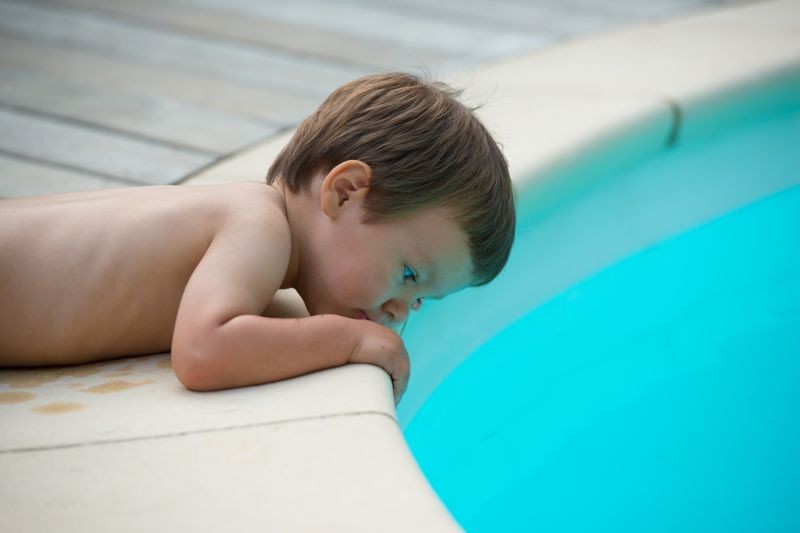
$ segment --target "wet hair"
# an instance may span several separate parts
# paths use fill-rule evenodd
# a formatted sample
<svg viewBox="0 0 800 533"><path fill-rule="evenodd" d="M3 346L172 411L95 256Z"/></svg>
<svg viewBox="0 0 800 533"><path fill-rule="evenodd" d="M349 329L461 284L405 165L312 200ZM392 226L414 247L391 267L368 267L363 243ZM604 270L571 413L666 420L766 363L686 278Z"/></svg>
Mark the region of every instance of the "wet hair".
<svg viewBox="0 0 800 533"><path fill-rule="evenodd" d="M266 175L268 184L280 178L293 193L305 190L317 172L326 173L340 163L349 160L359 160L371 166L372 175L365 203L364 223L376 223L395 218L425 207L448 207L458 224L467 235L476 286L484 285L496 277L507 262L515 233L515 209L507 162L498 145L471 109L457 100L462 92L440 82L428 81L409 73L386 73L359 78L338 88L309 116L299 125L292 138L276 158Z"/></svg>

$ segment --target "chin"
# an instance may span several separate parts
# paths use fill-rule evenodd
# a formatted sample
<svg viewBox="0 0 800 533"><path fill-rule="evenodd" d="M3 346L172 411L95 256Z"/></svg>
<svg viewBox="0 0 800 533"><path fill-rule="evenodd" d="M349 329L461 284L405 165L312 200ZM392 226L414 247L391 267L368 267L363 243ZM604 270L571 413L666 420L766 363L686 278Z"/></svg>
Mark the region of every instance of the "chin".
<svg viewBox="0 0 800 533"><path fill-rule="evenodd" d="M311 316L319 314L317 306L313 299L308 297L307 293L301 291L297 289L295 289L302 300L308 312Z"/></svg>
<svg viewBox="0 0 800 533"><path fill-rule="evenodd" d="M332 305L324 301L320 301L311 296L306 292L301 293L299 290L298 293L305 303L307 311L311 316L327 314L337 315L351 318L358 313L359 309L336 305Z"/></svg>
<svg viewBox="0 0 800 533"><path fill-rule="evenodd" d="M324 305L325 304L319 305L315 302L311 301L306 303L307 310L311 316L327 314L334 314L344 316L348 316L339 310L333 307Z"/></svg>

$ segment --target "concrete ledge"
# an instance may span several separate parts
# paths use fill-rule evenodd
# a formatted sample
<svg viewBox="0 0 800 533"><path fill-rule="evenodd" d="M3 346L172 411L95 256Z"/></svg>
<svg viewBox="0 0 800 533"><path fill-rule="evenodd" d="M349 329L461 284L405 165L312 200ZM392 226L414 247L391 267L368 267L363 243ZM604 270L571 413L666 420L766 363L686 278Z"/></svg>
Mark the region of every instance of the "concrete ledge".
<svg viewBox="0 0 800 533"><path fill-rule="evenodd" d="M347 415L134 440L49 449L36 452L0 454L0 470L4 471L2 531L49 531L76 532L113 530L120 532L164 531L379 531L397 532L453 530L452 521L416 468L394 420L384 414L351 414Z"/></svg>
<svg viewBox="0 0 800 533"><path fill-rule="evenodd" d="M0 476L0 531L104 531L111 519L117 531L171 530L221 531L233 527L238 531L360 531L459 530L416 466L397 424L390 382L383 370L369 364L339 367L268 385L208 393L192 393L179 384L171 369L169 353L61 368L1 370L0 375Z"/></svg>
<svg viewBox="0 0 800 533"><path fill-rule="evenodd" d="M381 369L372 365L355 365L330 369L271 384L267 387L248 387L211 393L197 393L187 390L177 379L171 369L169 353L151 356L127 358L70 367L54 367L43 369L0 369L0 382L3 391L33 396L26 401L3 403L0 433L0 453L75 447L140 440L267 425L353 414L376 414L395 420L395 410L389 383ZM48 431L42 431L42 424L46 420Z"/></svg>
<svg viewBox="0 0 800 533"><path fill-rule="evenodd" d="M117 530L161 529L315 531L458 531L459 527L438 500L413 461L395 421L388 376L370 365L353 365L264 386L198 395L181 389L162 356L119 361L89 374L46 376L46 370L0 371L0 511L0 531L105 530L111 520ZM489 101L479 114L504 146L516 184L525 197L547 189L548 179L575 162L607 147L623 133L640 132L637 148L619 155L624 158L643 157L667 148L674 140L703 134L705 102L791 71L800 64L800 1L783 0L735 6L676 21L635 27L465 73L450 82L468 84L473 98ZM270 162L292 132L287 133L209 169L185 182L189 185L263 179Z"/></svg>
<svg viewBox="0 0 800 533"><path fill-rule="evenodd" d="M486 67L475 72L462 74L454 83L472 86L480 92L476 95L491 94L491 100L478 113L504 146L515 181L522 188L584 158L587 151L605 148L606 144L633 130L641 131L636 158L662 150L677 139L688 140L708 134L706 119L709 102L728 99L797 70L800 64L800 1L786 0L743 5L714 11L689 18L628 28L586 41L580 41L551 50Z"/></svg>

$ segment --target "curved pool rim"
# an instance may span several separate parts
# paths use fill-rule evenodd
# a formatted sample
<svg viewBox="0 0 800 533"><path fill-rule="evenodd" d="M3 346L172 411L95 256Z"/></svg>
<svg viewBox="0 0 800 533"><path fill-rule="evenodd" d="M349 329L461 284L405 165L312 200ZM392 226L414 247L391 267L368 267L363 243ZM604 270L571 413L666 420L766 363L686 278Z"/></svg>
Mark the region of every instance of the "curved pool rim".
<svg viewBox="0 0 800 533"><path fill-rule="evenodd" d="M568 165L564 165L535 185L523 186L520 215L520 226L534 225L573 197L581 195L586 189L597 190L614 181L616 173L622 173L647 161L649 157L624 158L625 146L633 146L637 143L637 128L631 128L626 135L611 138L584 160ZM746 128L759 121L780 115L782 110L791 109L796 116L800 106L800 68L790 68L756 84L721 93L719 100L708 100L695 109L702 114L703 120L694 122L695 130L684 143L678 143L683 148L701 144L705 137L714 138L732 129ZM591 260L592 266L581 275L562 282L547 296L540 295L540 306L576 283L633 254L695 227L701 227L720 217L754 204L773 201L772 197L796 187L800 182L800 177L795 173L792 181L767 186L712 202L686 217L676 217L674 222L635 243L616 249L614 254ZM456 310L481 301L474 293L450 301L448 306L437 304L427 316L419 315L427 322L437 322L436 314L441 313L443 320L435 326L440 338L448 339L440 334L446 317L452 317ZM492 289L486 289L484 299L489 309L480 309L480 313L467 316L464 320L483 319L502 308L491 301ZM485 334L480 339L463 342L461 356L470 355L494 334ZM512 309L512 314L494 323L495 331L503 330L521 316L520 309ZM664 148L670 151L676 144L671 134ZM604 160L603 149L621 149ZM406 427L411 418L400 419ZM532 311L529 302L522 312ZM627 153L642 154L632 148ZM639 130L649 127L642 123Z"/></svg>
<svg viewBox="0 0 800 533"><path fill-rule="evenodd" d="M490 102L478 112L502 144L511 164L512 178L518 184L558 166L599 143L608 135L635 127L644 116L660 124L642 144L644 152L659 151L672 126L673 109L666 99L680 108L687 124L693 119L693 103L737 87L755 83L800 62L799 25L796 16L800 2L783 0L726 6L676 19L627 27L613 33L561 44L549 50L488 65L448 79L451 83L470 86L472 81L485 80ZM345 523L354 514L362 525L380 523L388 530L459 530L454 521L438 520L431 509L441 506L414 466L395 424L382 424L393 413L391 385L384 374L354 365L337 369L344 383L337 394L357 407L336 408L336 413L380 413L363 419L392 445L374 446L357 459L344 452L336 456L343 470L364 471L367 456L383 460L382 476L392 479L392 491L370 490L370 498L349 501L353 506L320 501L313 512L333 523ZM292 130L211 167L189 180L186 185L201 185L250 179L260 181L264 169L291 137ZM330 413L328 397L311 379L300 378L264 387L270 390L292 390L291 403L304 414L285 417L313 421L313 438L324 444L343 436L322 424ZM315 471L316 486L335 487L339 493L360 493L357 478L343 477L322 469ZM548 139L534 139L539 150L530 152L531 124L558 119L566 125L556 132L548 131ZM312 494L303 474L282 479L280 494ZM276 455L274 459L292 464L290 472L303 473L307 458L296 451ZM411 395L428 364L412 352ZM362 434L351 434L347 449L365 449ZM415 410L413 396L407 396L400 405L398 415ZM287 517L294 516L292 509L299 499L288 501L277 499ZM269 408L283 413L284 397ZM610 68L615 74L599 76L593 70ZM261 489L270 490L270 483L265 477ZM534 100L541 106L525 106ZM365 508L371 521L364 521ZM668 81L658 73L669 73Z"/></svg>
<svg viewBox="0 0 800 533"><path fill-rule="evenodd" d="M642 230L633 242L612 246L613 253L607 254L602 253L589 259L591 266L582 273L561 278L549 295L539 293L538 305L532 305L525 297L511 304L493 301L490 297L497 294L508 295L510 285L500 282L501 288L486 288L483 296L473 293L458 295L446 304L437 304L428 316L420 315L426 326L432 321L437 338L447 342L446 321L461 309L470 309L459 313L467 326L457 341L463 350L460 355L469 355L481 350L481 346L492 342L495 333L485 333L476 337L469 325L473 321L486 321L494 312L504 315L494 323L497 332L514 328L518 318L555 299L563 299L563 293L585 279L600 275L644 251L667 244L685 233L690 234L708 225L712 225L721 217L725 219L736 213L776 202L778 198L800 190L800 165L794 156L787 177L767 179L744 190L722 194L718 197L708 196L709 202L701 202L688 212L670 218L670 223L661 225L653 232ZM800 114L800 68L782 72L757 88L744 91L737 88L736 98L729 98L730 94L724 94L721 102L713 101L701 108L708 123L701 123L704 133L680 145L685 154L703 144L705 135L713 142L722 137L731 138L730 130L753 130L754 126L771 119L775 123L785 112L793 122L790 139L798 139L798 118ZM589 190L595 191L614 186L618 176L606 170L610 167L621 173L647 163L650 158L633 159L622 163L612 154L610 165L594 154L585 161L579 162L553 179L557 187L536 198L521 211L520 223L522 227L532 227ZM620 146L637 141L634 133L621 138L610 139L607 146ZM723 192L725 182L716 177L709 177L718 192ZM512 277L521 275L523 264L510 265ZM777 226L787 232L800 231L800 226ZM415 346L418 350L432 343L429 333L424 342ZM480 388L480 381L473 372L472 384ZM572 259L586 259L586 254L577 254ZM471 474L461 474L463 485ZM582 241L576 246L588 249ZM672 150L676 144L670 142L668 150ZM456 404L450 403L449 408L456 409ZM537 193L536 186L528 190ZM406 419L404 425L408 425L412 420ZM408 344L415 344L412 337ZM534 269L534 275L541 272ZM442 436L446 441L446 432Z"/></svg>
<svg viewBox="0 0 800 533"><path fill-rule="evenodd" d="M732 129L740 128L800 104L800 65L798 61L769 74L699 95L691 104L691 120L672 102L667 103L672 122L665 128L662 109L637 114L624 122L606 124L606 135L581 146L579 155L573 152L548 162L544 167L514 179L519 229L532 225L584 190L603 187L604 182L679 146L692 146ZM745 197L702 210L690 218L677 218L656 233L628 243L608 253L582 259L583 267L579 271L550 280L535 293L510 303L496 301L493 295L495 287L511 275L512 263L490 286L470 289L440 302L426 302L425 312L416 313L407 325L405 336L410 352L419 356L419 362L403 402L398 408L398 418L401 428L405 429L428 397L467 357L493 336L537 306L541 305L597 271L650 244L739 207L748 201ZM436 330L441 343L446 349L415 343L416 331L423 328ZM481 331L464 332L451 326L453 316L458 316L460 321L481 320Z"/></svg>

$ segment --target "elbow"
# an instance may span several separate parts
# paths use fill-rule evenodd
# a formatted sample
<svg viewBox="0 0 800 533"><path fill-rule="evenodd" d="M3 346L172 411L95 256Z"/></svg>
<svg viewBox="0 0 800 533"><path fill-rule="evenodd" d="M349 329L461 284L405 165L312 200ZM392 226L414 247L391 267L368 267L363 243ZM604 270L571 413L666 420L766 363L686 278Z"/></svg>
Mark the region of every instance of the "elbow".
<svg viewBox="0 0 800 533"><path fill-rule="evenodd" d="M183 386L190 390L200 392L207 392L221 389L218 378L219 374L216 369L215 358L206 351L193 347L184 346L179 343L173 343L171 358L174 373Z"/></svg>

